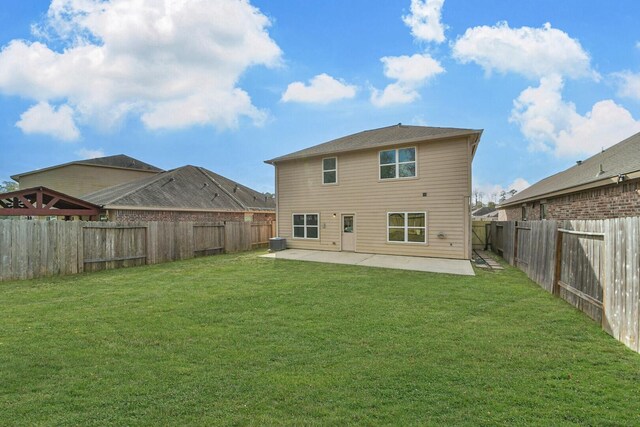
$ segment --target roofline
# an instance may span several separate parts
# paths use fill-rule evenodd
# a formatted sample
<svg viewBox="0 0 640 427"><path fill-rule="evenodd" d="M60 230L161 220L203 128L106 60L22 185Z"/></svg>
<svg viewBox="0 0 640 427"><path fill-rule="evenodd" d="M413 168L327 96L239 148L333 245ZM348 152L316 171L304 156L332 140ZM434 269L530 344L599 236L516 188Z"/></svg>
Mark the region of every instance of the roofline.
<svg viewBox="0 0 640 427"><path fill-rule="evenodd" d="M86 196L106 191L116 187L125 187L144 179L146 183L135 186L122 194L117 194L108 198L103 197L101 207L105 209L149 210L171 210L202 211L259 212L266 210L275 212L275 209L257 207L249 205L240 201L233 193L228 190L213 177L206 168L190 165L184 166L157 173L155 176L143 178L132 182L126 182L91 193ZM149 206L142 207L127 205L117 205L119 201L139 191L141 191L153 184L164 179L172 180L176 171L188 167L194 168L228 197L238 207L234 209L196 208L159 207ZM258 192L226 177L221 177L234 183L236 186L245 188L258 194Z"/></svg>
<svg viewBox="0 0 640 427"><path fill-rule="evenodd" d="M25 176L33 174L47 171L68 166L73 165L100 167L115 169L126 170L131 170L150 173L159 173L165 171L161 169L157 171L145 169L133 168L117 166L86 163L82 161L73 161L58 165L47 167L40 169L35 170L17 174L10 176L12 180L19 182L19 179Z"/></svg>
<svg viewBox="0 0 640 427"><path fill-rule="evenodd" d="M478 145L479 147L480 140L484 130L480 129L475 133L469 135L476 135L475 141L471 142L472 147L471 160L473 161L474 158L477 151Z"/></svg>
<svg viewBox="0 0 640 427"><path fill-rule="evenodd" d="M446 140L471 135L478 135L477 142L484 131L480 129L478 130L465 130L453 133L449 133L445 135L440 135L405 139L397 140L393 140L379 144L375 146L361 147L353 149L346 149L329 151L310 155L294 155L295 152L290 155L284 155L269 160L265 160L264 163L273 165L278 162L293 160L297 160L305 158L310 158L342 153L351 152L370 150L395 145L428 142L435 140Z"/></svg>
<svg viewBox="0 0 640 427"><path fill-rule="evenodd" d="M498 209L515 206L524 203L550 197L555 197L580 191L614 184L618 184L617 176L614 176L603 179L559 190L549 192L512 201L507 200L501 204L497 205ZM635 172L623 173L630 179L640 178L640 171L633 171Z"/></svg>
<svg viewBox="0 0 640 427"><path fill-rule="evenodd" d="M140 207L142 206L112 205L105 205L100 207L105 210L129 210L152 211L167 211L190 212L231 212L254 213L275 213L275 209L255 210L240 209L238 210L229 209L185 208L161 207L148 206Z"/></svg>

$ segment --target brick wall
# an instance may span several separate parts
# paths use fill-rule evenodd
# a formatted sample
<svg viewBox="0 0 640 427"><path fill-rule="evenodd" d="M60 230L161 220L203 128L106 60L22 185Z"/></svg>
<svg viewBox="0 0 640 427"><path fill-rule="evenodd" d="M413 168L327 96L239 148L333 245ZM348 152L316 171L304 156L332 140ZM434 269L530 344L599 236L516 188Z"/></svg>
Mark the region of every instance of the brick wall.
<svg viewBox="0 0 640 427"><path fill-rule="evenodd" d="M601 219L636 216L640 216L640 179L621 183L547 199L542 201L546 206L546 219ZM527 219L532 220L540 220L540 201L526 203ZM522 220L522 205L505 208L507 220Z"/></svg>
<svg viewBox="0 0 640 427"><path fill-rule="evenodd" d="M109 221L116 221L124 222L135 221L189 221L200 222L245 221L245 212L198 212L180 211L126 210L112 210L109 214ZM247 216L255 222L275 222L275 213L254 213Z"/></svg>

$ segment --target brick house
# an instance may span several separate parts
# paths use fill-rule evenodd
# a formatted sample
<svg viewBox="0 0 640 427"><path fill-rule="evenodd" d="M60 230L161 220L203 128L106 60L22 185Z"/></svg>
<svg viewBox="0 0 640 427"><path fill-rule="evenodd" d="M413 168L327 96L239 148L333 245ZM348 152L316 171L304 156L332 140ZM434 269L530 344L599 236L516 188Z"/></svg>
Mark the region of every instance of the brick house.
<svg viewBox="0 0 640 427"><path fill-rule="evenodd" d="M499 206L501 220L580 219L600 219L635 216L640 216L640 132L605 150L583 161L578 161L574 166L540 181L508 199Z"/></svg>
<svg viewBox="0 0 640 427"><path fill-rule="evenodd" d="M102 217L112 221L192 221L199 222L242 221L275 222L275 199L215 173L204 168L189 165L167 171L158 173L150 177L110 187L82 196L82 200L99 206L102 211Z"/></svg>

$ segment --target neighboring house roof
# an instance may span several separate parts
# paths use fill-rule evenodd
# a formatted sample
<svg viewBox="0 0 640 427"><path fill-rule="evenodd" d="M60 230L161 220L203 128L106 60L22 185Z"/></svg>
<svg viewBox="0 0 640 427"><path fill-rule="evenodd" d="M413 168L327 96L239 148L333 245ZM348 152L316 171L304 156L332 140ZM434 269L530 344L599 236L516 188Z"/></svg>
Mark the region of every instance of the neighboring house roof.
<svg viewBox="0 0 640 427"><path fill-rule="evenodd" d="M485 206L480 208L473 211L472 212L472 216L476 216L478 217L493 213L497 210L495 207L491 207Z"/></svg>
<svg viewBox="0 0 640 427"><path fill-rule="evenodd" d="M583 189L617 183L619 174L625 175L629 178L636 178L635 174L640 175L640 132L615 145L561 172L546 178L521 191L505 201L498 207L502 208L529 201L551 196L569 193Z"/></svg>
<svg viewBox="0 0 640 427"><path fill-rule="evenodd" d="M470 135L477 135L478 141L483 130L451 128L412 126L399 124L395 125L361 132L336 139L266 161L266 163L273 164L280 161L359 150L382 147L399 144Z"/></svg>
<svg viewBox="0 0 640 427"><path fill-rule="evenodd" d="M21 173L11 176L12 180L19 181L21 177L32 174L59 168L71 165L88 165L104 167L139 170L153 172L162 172L163 170L154 166L131 157L123 154L116 155L84 160L80 160L35 170Z"/></svg>
<svg viewBox="0 0 640 427"><path fill-rule="evenodd" d="M499 212L497 211L478 216L472 216L473 219L483 220L484 219L491 219L498 218L499 216Z"/></svg>
<svg viewBox="0 0 640 427"><path fill-rule="evenodd" d="M229 211L275 211L275 200L263 194L201 167L188 165L134 181L113 186L85 195L82 199L109 209L154 209Z"/></svg>

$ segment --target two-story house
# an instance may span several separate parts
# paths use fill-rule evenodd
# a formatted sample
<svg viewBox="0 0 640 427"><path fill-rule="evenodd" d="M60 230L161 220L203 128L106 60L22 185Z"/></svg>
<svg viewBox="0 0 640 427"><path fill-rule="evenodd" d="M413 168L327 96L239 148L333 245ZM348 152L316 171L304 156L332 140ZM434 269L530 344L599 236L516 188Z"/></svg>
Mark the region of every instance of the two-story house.
<svg viewBox="0 0 640 427"><path fill-rule="evenodd" d="M277 235L286 238L290 248L465 259L471 259L471 228L470 207L471 185L471 165L483 130L398 125L360 132L266 161L275 166Z"/></svg>
<svg viewBox="0 0 640 427"><path fill-rule="evenodd" d="M79 197L92 192L116 185L144 178L152 177L162 171L162 169L123 154L90 159L79 160L21 173L10 176L13 180L17 181L21 190L37 187L43 187L75 197Z"/></svg>

